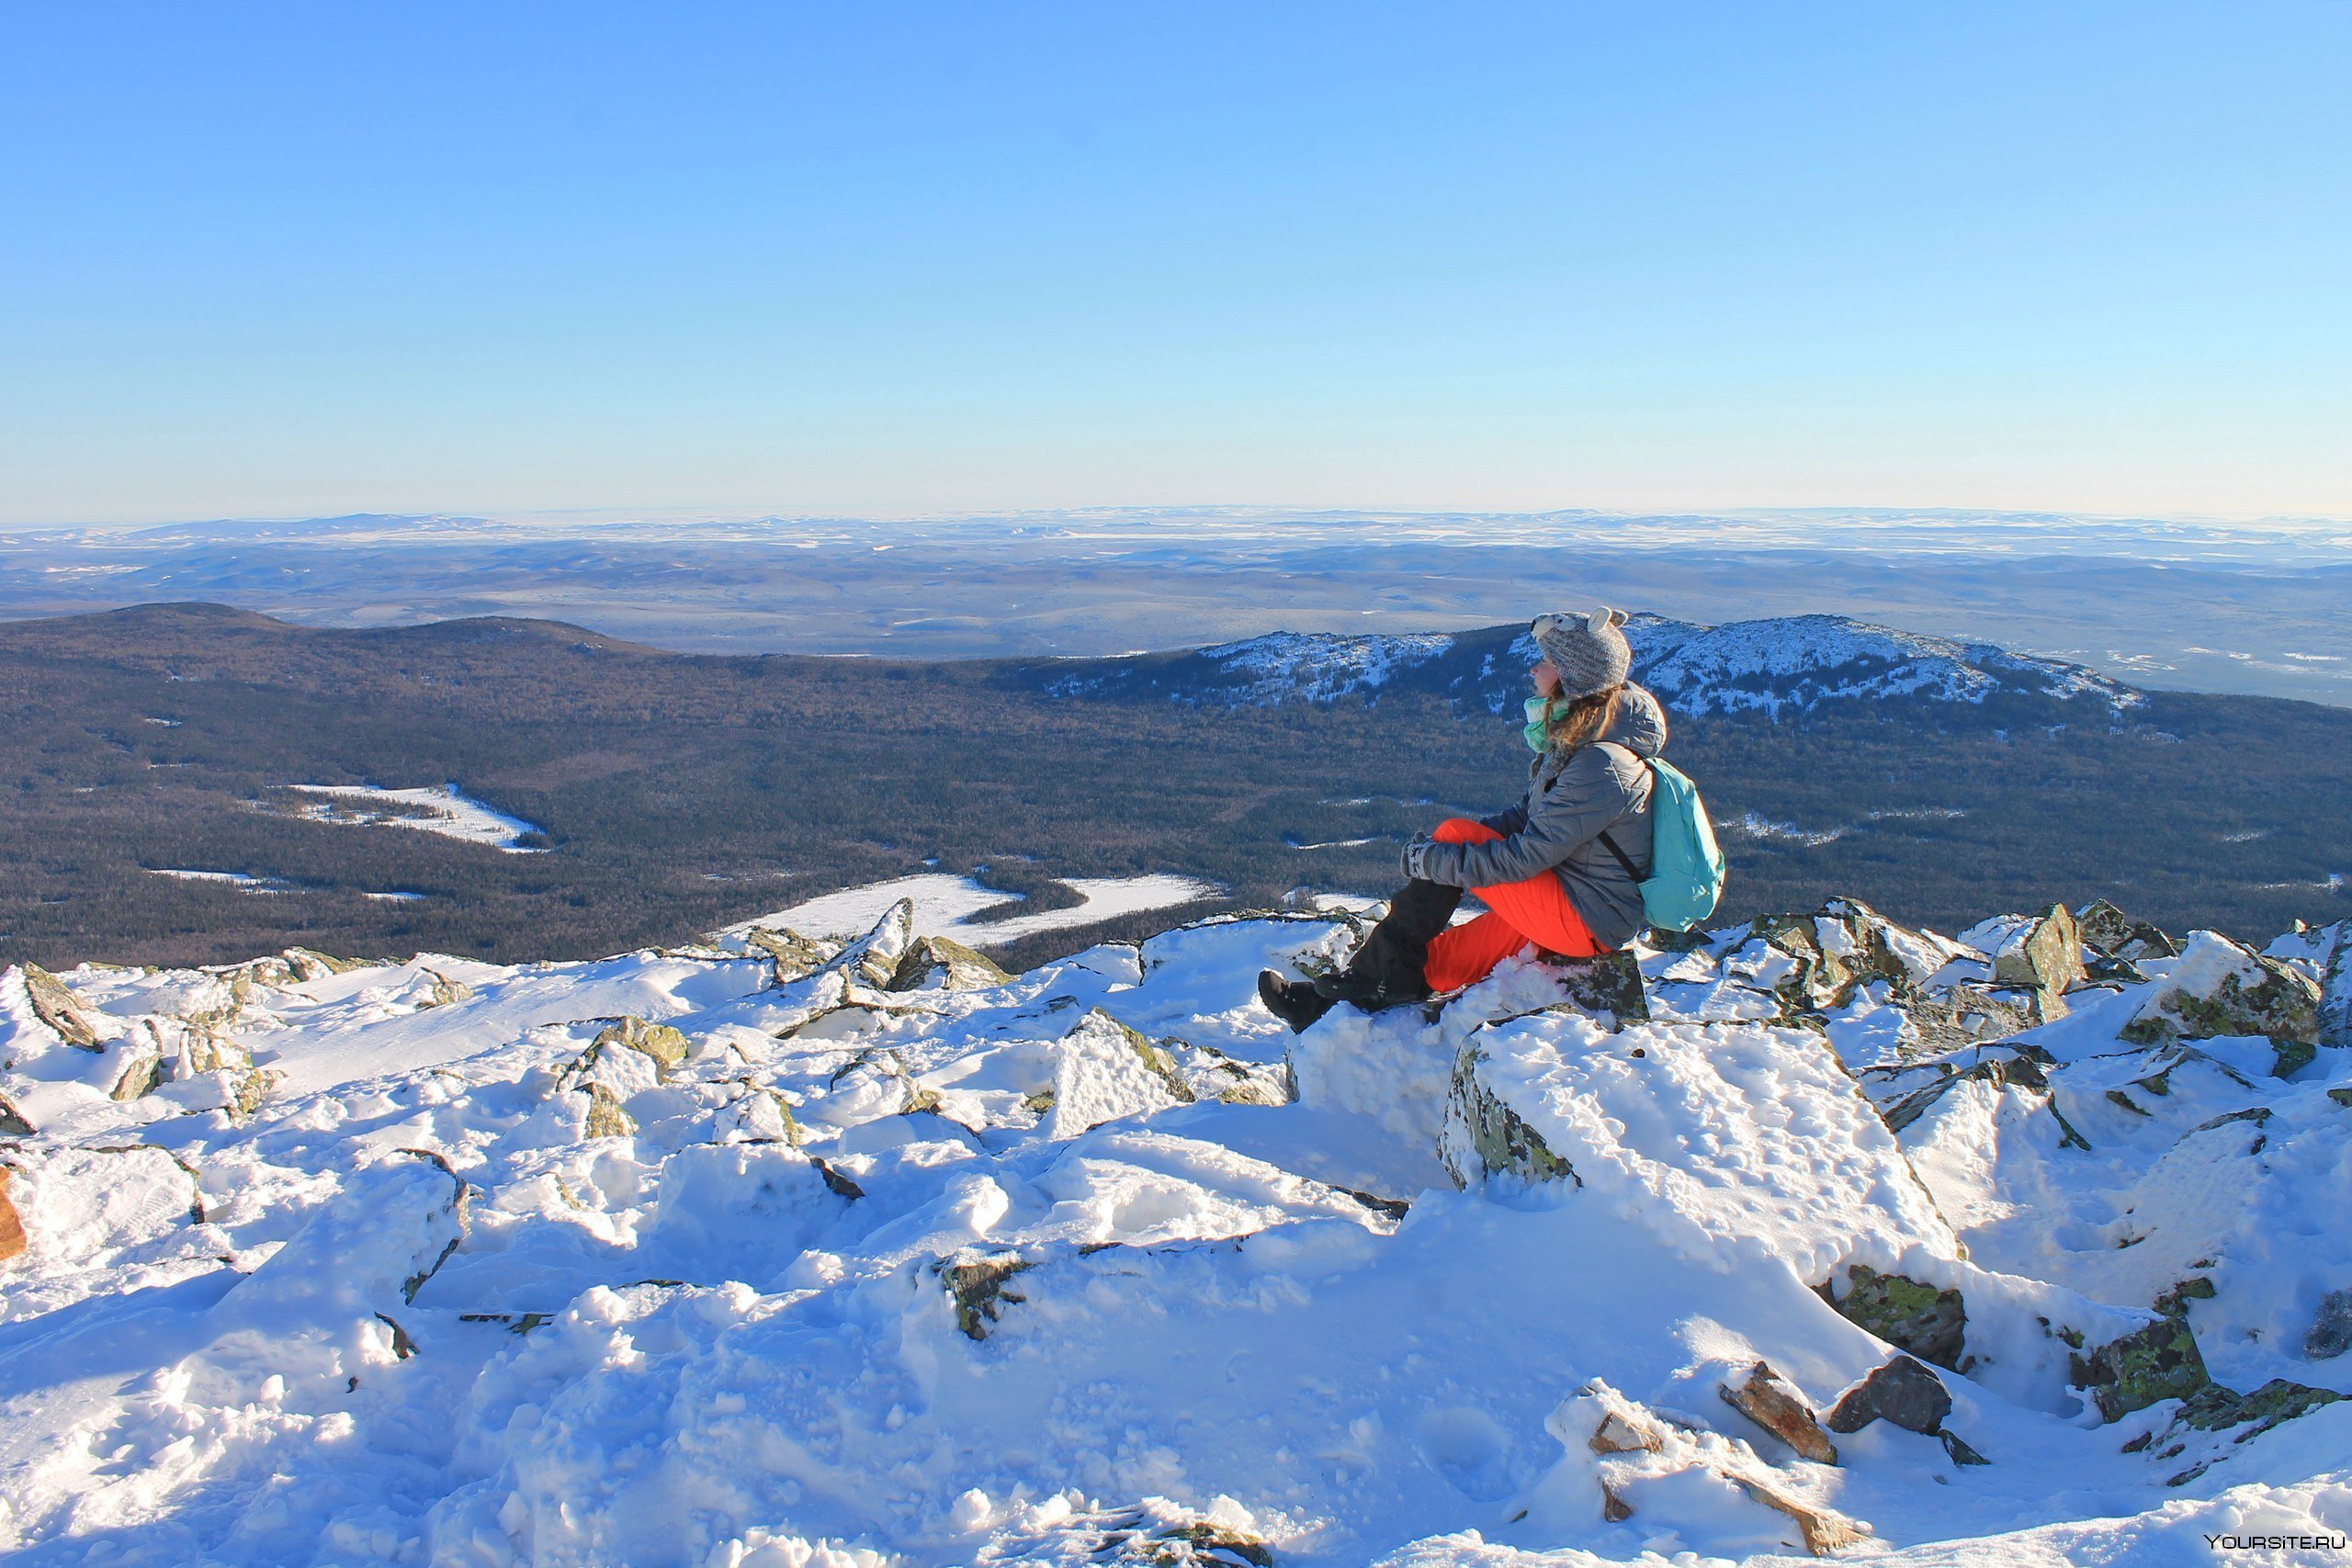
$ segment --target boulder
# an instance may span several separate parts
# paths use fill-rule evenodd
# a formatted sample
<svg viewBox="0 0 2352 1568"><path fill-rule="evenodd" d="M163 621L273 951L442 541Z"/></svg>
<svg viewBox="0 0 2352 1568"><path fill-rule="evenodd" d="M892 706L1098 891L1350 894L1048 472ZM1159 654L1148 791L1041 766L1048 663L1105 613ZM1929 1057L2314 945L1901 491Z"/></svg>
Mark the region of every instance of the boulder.
<svg viewBox="0 0 2352 1568"><path fill-rule="evenodd" d="M4 1093L0 1093L0 1136L33 1136L37 1131L34 1125L16 1103Z"/></svg>
<svg viewBox="0 0 2352 1568"><path fill-rule="evenodd" d="M470 987L436 970L427 968L423 971L423 976L429 977L430 985L413 1003L417 1010L450 1005L469 999L474 995Z"/></svg>
<svg viewBox="0 0 2352 1568"><path fill-rule="evenodd" d="M1838 1451L1801 1392L1764 1361L1758 1359L1739 1379L1718 1389L1723 1399L1809 1461L1833 1465L1838 1462Z"/></svg>
<svg viewBox="0 0 2352 1568"><path fill-rule="evenodd" d="M916 938L902 956L885 988L897 993L922 988L942 988L953 991L981 989L1008 983L1014 977L987 956L966 945L938 935Z"/></svg>
<svg viewBox="0 0 2352 1568"><path fill-rule="evenodd" d="M1827 1284L1817 1289L1842 1316L1887 1343L1923 1360L1951 1370L1959 1370L1965 1348L1966 1313L1960 1291L1936 1288L1900 1275L1883 1273L1860 1263L1848 1269L1848 1287L1842 1294L1834 1293Z"/></svg>
<svg viewBox="0 0 2352 1568"><path fill-rule="evenodd" d="M2080 937L2073 915L2062 905L2053 905L2028 924L2011 932L1990 955L1995 985L2035 992L2039 1001L2039 1017L2045 1021L2062 1016L2068 1010L2063 993L2086 980Z"/></svg>
<svg viewBox="0 0 2352 1568"><path fill-rule="evenodd" d="M1832 1509L1812 1506L1780 1492L1750 1472L1726 1472L1726 1476L1750 1498L1788 1516L1797 1525L1803 1545L1812 1556L1822 1557L1870 1539L1870 1528Z"/></svg>
<svg viewBox="0 0 2352 1568"><path fill-rule="evenodd" d="M2070 1356L2071 1382L2088 1391L2103 1419L2109 1422L2165 1399L2186 1398L2211 1382L2193 1335L2186 1320L2165 1317L2089 1351Z"/></svg>
<svg viewBox="0 0 2352 1568"><path fill-rule="evenodd" d="M2341 1288L2329 1292L2322 1297L2311 1329L2306 1332L2302 1341L2303 1354L2314 1360L2336 1359L2352 1348L2352 1289Z"/></svg>
<svg viewBox="0 0 2352 1568"><path fill-rule="evenodd" d="M1841 1434L1856 1433L1874 1420L1885 1420L1898 1427L1926 1436L1939 1433L1953 1404L1950 1394L1935 1373L1911 1356L1896 1356L1875 1370L1841 1397L1827 1419L1828 1430Z"/></svg>
<svg viewBox="0 0 2352 1568"><path fill-rule="evenodd" d="M296 980L305 982L326 978L361 969L384 966L384 961L340 957L300 946L284 950L281 956Z"/></svg>
<svg viewBox="0 0 2352 1568"><path fill-rule="evenodd" d="M2151 1044L2218 1036L2266 1035L2277 1042L2315 1045L2319 1038L2320 987L2288 963L2259 954L2212 931L2194 932L2164 985L2145 1001L2120 1033L2128 1043Z"/></svg>

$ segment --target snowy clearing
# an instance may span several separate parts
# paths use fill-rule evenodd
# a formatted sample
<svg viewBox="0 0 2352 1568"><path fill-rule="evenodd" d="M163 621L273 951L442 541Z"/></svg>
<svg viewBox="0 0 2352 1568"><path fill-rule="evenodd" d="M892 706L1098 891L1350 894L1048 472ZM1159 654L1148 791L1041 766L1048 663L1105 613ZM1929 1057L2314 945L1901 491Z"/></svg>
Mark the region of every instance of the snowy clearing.
<svg viewBox="0 0 2352 1568"><path fill-rule="evenodd" d="M1855 1557L1895 1565L2215 1562L2208 1537L2310 1537L2262 1561L2340 1562L2352 1481L2352 924L2290 933L2258 953L2204 931L2179 941L2104 908L1990 919L1960 941L1894 926L1849 900L1590 964L1521 961L1441 1005L1332 1015L1294 1038L1254 1003L1255 972L1343 963L1363 931L1357 908L1207 921L1011 975L923 927L903 899L847 942L767 925L589 963L351 962L300 949L220 970L0 971L0 1549L27 1562L860 1568L1026 1564L1545 1568Z"/></svg>
<svg viewBox="0 0 2352 1568"><path fill-rule="evenodd" d="M223 871L177 868L146 868L150 874L176 880L230 886L247 892L275 894L292 891L290 886L278 879L257 876L250 874Z"/></svg>
<svg viewBox="0 0 2352 1568"><path fill-rule="evenodd" d="M467 842L485 845L511 853L547 852L520 843L522 836L543 831L534 824L504 814L464 795L454 783L436 788L391 789L352 785L288 784L274 787L315 798L314 803L290 813L307 819L359 825L390 825L415 829Z"/></svg>

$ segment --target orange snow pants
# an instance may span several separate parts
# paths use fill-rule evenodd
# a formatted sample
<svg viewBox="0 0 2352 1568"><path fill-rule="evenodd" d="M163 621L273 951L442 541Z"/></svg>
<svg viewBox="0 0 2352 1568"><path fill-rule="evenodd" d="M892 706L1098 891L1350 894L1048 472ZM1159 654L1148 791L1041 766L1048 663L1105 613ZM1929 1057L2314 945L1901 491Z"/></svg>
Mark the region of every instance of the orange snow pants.
<svg viewBox="0 0 2352 1568"><path fill-rule="evenodd" d="M1470 889L1487 906L1487 912L1442 932L1430 942L1424 968L1425 983L1435 992L1450 991L1484 978L1505 959L1532 948L1564 956L1592 957L1604 952L1570 903L1556 875L1549 869L1520 881ZM1430 835L1436 841L1449 843L1487 843L1502 835L1468 818L1449 818Z"/></svg>

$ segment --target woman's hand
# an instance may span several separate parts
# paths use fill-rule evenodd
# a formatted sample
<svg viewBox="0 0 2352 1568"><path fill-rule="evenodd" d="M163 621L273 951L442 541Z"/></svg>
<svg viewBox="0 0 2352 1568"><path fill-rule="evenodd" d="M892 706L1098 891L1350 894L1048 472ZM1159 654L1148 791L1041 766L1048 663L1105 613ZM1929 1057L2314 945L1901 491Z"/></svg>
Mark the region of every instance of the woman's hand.
<svg viewBox="0 0 2352 1568"><path fill-rule="evenodd" d="M1561 677L1555 666L1547 660L1533 665L1531 674L1537 694L1547 698L1558 696L1561 687Z"/></svg>

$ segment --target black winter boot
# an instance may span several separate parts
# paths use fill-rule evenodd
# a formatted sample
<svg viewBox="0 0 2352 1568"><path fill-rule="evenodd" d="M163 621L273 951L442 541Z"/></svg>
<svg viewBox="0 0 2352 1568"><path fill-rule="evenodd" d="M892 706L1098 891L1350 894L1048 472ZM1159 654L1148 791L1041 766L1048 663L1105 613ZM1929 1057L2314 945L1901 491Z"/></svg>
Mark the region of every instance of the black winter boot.
<svg viewBox="0 0 2352 1568"><path fill-rule="evenodd" d="M1447 927L1464 893L1460 888L1415 878L1392 897L1388 913L1377 924L1344 970L1317 979L1313 988L1327 1000L1350 1002L1366 1010L1422 1000L1431 994L1424 976L1428 943Z"/></svg>
<svg viewBox="0 0 2352 1568"><path fill-rule="evenodd" d="M1306 982L1287 980L1275 970L1262 970L1258 978L1258 995L1262 1004L1295 1033L1302 1032L1328 1013L1336 1003L1319 995L1314 986Z"/></svg>

